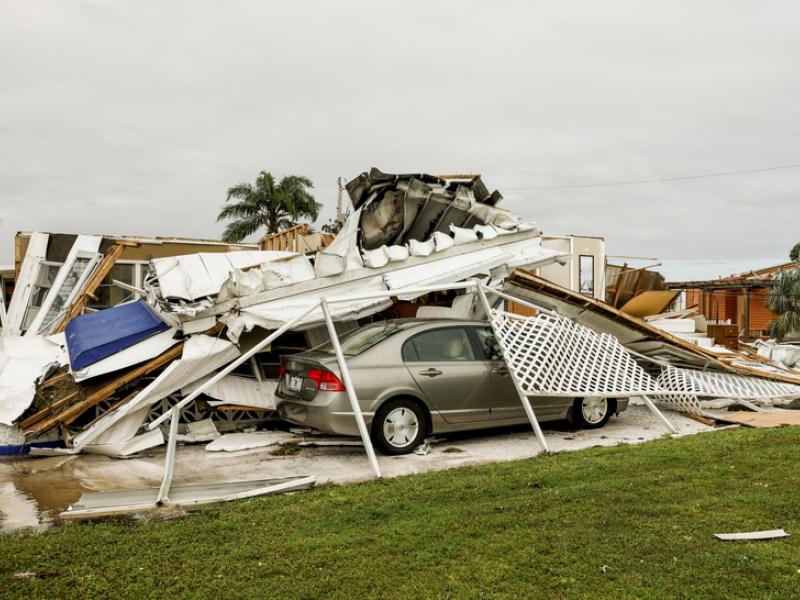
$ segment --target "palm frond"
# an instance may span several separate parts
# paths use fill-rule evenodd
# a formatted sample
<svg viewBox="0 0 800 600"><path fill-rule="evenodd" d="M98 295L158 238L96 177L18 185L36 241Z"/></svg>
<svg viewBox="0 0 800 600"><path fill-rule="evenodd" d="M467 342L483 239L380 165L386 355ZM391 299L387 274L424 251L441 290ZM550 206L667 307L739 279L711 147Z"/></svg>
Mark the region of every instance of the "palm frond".
<svg viewBox="0 0 800 600"><path fill-rule="evenodd" d="M222 235L222 240L228 242L239 242L256 232L264 223L261 219L241 219L232 222L227 225Z"/></svg>
<svg viewBox="0 0 800 600"><path fill-rule="evenodd" d="M242 200L246 199L252 195L254 191L252 185L248 183L241 183L228 189L227 194L226 201L228 201L232 198Z"/></svg>
<svg viewBox="0 0 800 600"><path fill-rule="evenodd" d="M225 205L220 211L217 217L217 222L230 219L249 219L257 216L260 212L258 204L248 200L244 201Z"/></svg>

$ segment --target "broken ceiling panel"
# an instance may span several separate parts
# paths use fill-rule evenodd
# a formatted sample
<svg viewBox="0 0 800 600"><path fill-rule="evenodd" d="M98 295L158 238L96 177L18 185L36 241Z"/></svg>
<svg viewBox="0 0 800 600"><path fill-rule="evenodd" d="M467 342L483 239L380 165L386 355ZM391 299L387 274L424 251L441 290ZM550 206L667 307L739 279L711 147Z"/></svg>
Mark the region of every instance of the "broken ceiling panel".
<svg viewBox="0 0 800 600"><path fill-rule="evenodd" d="M181 299L190 301L219 293L221 287L235 269L258 266L263 263L294 256L293 252L267 251L239 251L226 253L201 253L165 258L158 258L151 261L158 281L161 296L166 299Z"/></svg>

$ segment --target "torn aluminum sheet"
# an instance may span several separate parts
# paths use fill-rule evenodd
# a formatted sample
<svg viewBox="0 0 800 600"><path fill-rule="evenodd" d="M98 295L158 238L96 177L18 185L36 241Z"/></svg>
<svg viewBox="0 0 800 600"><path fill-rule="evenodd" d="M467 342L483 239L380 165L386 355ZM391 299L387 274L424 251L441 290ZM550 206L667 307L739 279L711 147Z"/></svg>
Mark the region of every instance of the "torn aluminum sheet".
<svg viewBox="0 0 800 600"><path fill-rule="evenodd" d="M203 394L212 398L208 403L213 406L218 406L223 404L275 410L276 406L275 392L277 387L277 380L258 381L251 378L235 375L228 375L204 390ZM206 382L213 375L208 375L181 389L181 394L186 397Z"/></svg>
<svg viewBox="0 0 800 600"><path fill-rule="evenodd" d="M318 278L267 291L248 297L219 302L209 309L198 313L184 314L180 306L170 305L171 316L189 320L217 315L228 327L227 336L235 343L242 332L256 326L268 329L274 329L318 303L321 297L340 297L397 290L400 298L406 300L412 298L401 293L402 288L453 282L483 274L491 274L493 278L501 278L518 266L525 265L534 268L553 263L563 257L563 253L541 246L539 234L534 228L526 231L512 232L490 240L482 240L451 247L426 257L412 256L401 262L388 264L379 270L365 267L350 270L335 276ZM391 299L371 299L331 305L335 320L353 320L373 314L391 305ZM322 323L321 311L317 310L307 316L298 328L302 330ZM168 309L160 304L161 312Z"/></svg>
<svg viewBox="0 0 800 600"><path fill-rule="evenodd" d="M315 277L314 268L307 256L301 254L278 260L263 263L259 267L246 270L236 269L229 274L229 278L225 281L215 300L219 302L232 298L237 298L252 295L270 289L275 289L296 283L307 281Z"/></svg>
<svg viewBox="0 0 800 600"><path fill-rule="evenodd" d="M298 476L293 477L194 485L175 486L171 487L167 506L197 506L258 496L310 489L317 482L314 477ZM157 509L158 487L140 490L125 490L105 492L87 492L66 511L59 514L59 518L69 520L138 513Z"/></svg>
<svg viewBox="0 0 800 600"><path fill-rule="evenodd" d="M49 235L37 232L30 236L27 249L15 285L14 293L8 306L5 325L2 332L2 336L21 335L23 324L30 303L31 295L34 290L39 274L40 263L45 260Z"/></svg>
<svg viewBox="0 0 800 600"><path fill-rule="evenodd" d="M102 236L78 235L74 242L64 263L59 269L41 305L26 330L25 335L45 334L53 332L61 319L83 287L94 269L102 258L99 248L102 241Z"/></svg>
<svg viewBox="0 0 800 600"><path fill-rule="evenodd" d="M181 358L172 362L156 379L132 399L117 409L105 415L84 431L76 435L72 440L72 449L106 453L111 453L133 440L132 435L139 429L146 419L153 404L189 384L229 363L239 355L239 350L232 344L226 340L201 334L193 336L186 340Z"/></svg>
<svg viewBox="0 0 800 600"><path fill-rule="evenodd" d="M361 232L361 247L365 250L373 250L381 246L405 244L412 240L423 241L430 238L435 232L449 232L451 227L470 228L474 225L488 225L493 223L505 228L513 228L518 221L517 217L495 206L503 197L497 192L490 194L480 178L476 177L469 181L448 182L433 176L408 174L395 175L383 173L374 168L348 183L347 189L354 207L363 212L360 220Z"/></svg>
<svg viewBox="0 0 800 600"><path fill-rule="evenodd" d="M363 263L358 246L358 234L361 215L360 209L349 216L332 243L316 254L314 269L317 277L325 277L339 274L345 271L362 267Z"/></svg>
<svg viewBox="0 0 800 600"><path fill-rule="evenodd" d="M293 256L297 253L274 251L238 251L225 253L200 253L174 257L153 259L151 262L157 278L161 296L166 299L180 299L191 301L208 296L216 295L234 270L257 266L263 263Z"/></svg>
<svg viewBox="0 0 800 600"><path fill-rule="evenodd" d="M280 431L260 431L262 432L240 433L235 433L225 434L205 446L205 450L211 452L225 451L226 452L232 452L257 448L280 444L297 440L297 436L288 432Z"/></svg>
<svg viewBox="0 0 800 600"><path fill-rule="evenodd" d="M759 355L774 361L788 368L800 368L800 346L789 344L779 344L772 340L767 341L759 340L755 340L754 345L758 354Z"/></svg>
<svg viewBox="0 0 800 600"><path fill-rule="evenodd" d="M551 264L560 253L540 246L536 232L523 232L487 242L475 242L436 253L426 258L412 257L392 269L392 263L382 270L363 268L336 277L313 280L302 286L292 286L272 293L274 300L259 301L260 296L239 300L238 312L221 318L229 327L229 337L257 325L266 329L274 329L318 304L321 297L342 297L396 290L399 299L410 300L421 294L403 294L401 290L422 285L435 285L455 282L482 274L504 275L520 264L535 266ZM330 310L336 320L358 319L388 308L393 302L389 299L367 299L330 305ZM314 326L322 322L322 312L318 309L309 314L297 328L302 329ZM473 251L462 253L461 249L472 245Z"/></svg>
<svg viewBox="0 0 800 600"><path fill-rule="evenodd" d="M67 364L66 350L42 336L0 336L0 423L10 426L25 412L34 400L37 382L54 369Z"/></svg>
<svg viewBox="0 0 800 600"><path fill-rule="evenodd" d="M77 371L72 371L73 377L76 382L84 381L91 378L121 370L154 358L182 340L178 336L178 328L171 328L148 338L119 352Z"/></svg>

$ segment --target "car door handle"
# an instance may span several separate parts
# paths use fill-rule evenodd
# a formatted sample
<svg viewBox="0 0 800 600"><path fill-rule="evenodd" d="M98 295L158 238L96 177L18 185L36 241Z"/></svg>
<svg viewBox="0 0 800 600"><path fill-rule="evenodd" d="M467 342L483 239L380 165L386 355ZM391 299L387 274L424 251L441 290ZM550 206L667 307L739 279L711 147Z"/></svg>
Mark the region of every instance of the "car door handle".
<svg viewBox="0 0 800 600"><path fill-rule="evenodd" d="M509 374L509 369L505 366L500 366L502 367L497 367L493 369L492 368L492 373L495 374L499 375L504 376Z"/></svg>
<svg viewBox="0 0 800 600"><path fill-rule="evenodd" d="M419 372L420 375L427 376L432 378L437 376L442 375L442 371L439 370L434 368L429 368L429 369L422 371Z"/></svg>

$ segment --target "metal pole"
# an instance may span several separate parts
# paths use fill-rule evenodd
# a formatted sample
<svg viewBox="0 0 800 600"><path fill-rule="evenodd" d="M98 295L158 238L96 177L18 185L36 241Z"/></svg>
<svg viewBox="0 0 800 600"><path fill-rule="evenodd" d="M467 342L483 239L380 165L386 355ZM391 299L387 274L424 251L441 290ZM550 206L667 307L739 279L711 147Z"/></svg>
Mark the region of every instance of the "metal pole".
<svg viewBox="0 0 800 600"><path fill-rule="evenodd" d="M501 337L495 329L494 322L492 318L492 310L484 291L484 286L477 283L476 288L477 292L485 311L487 319L495 334L495 338L500 348L511 378L515 388L537 438L544 451L549 453L549 447L531 405L528 397L522 389L518 382L513 370L506 361L507 351L502 342ZM494 291L488 288L490 291Z"/></svg>
<svg viewBox="0 0 800 600"><path fill-rule="evenodd" d="M337 359L343 380L363 443L373 470L377 478L382 478L382 474L379 466L359 403L339 341L326 299L322 297L320 303L331 340Z"/></svg>
<svg viewBox="0 0 800 600"><path fill-rule="evenodd" d="M159 426L167 417L171 419L165 459L164 473L157 497L157 504L161 504L167 497L171 484L176 454L178 423L182 409L202 393L211 385L218 381L249 359L318 307L320 305L313 305L298 316L288 321L284 325L257 344L250 350L231 363L174 406L148 425L148 429L152 430Z"/></svg>
<svg viewBox="0 0 800 600"><path fill-rule="evenodd" d="M166 452L164 472L156 500L158 507L168 500L168 495L171 485L173 475L177 441L177 432L180 415L180 411L176 412L171 412L170 427L167 448Z"/></svg>
<svg viewBox="0 0 800 600"><path fill-rule="evenodd" d="M644 395L641 396L648 407L659 420L674 434L678 433L678 431L672 424L664 415L655 405L648 396Z"/></svg>
<svg viewBox="0 0 800 600"><path fill-rule="evenodd" d="M337 179L338 195L337 199L336 222L337 224L341 224L343 221L343 192L342 177L338 177Z"/></svg>

